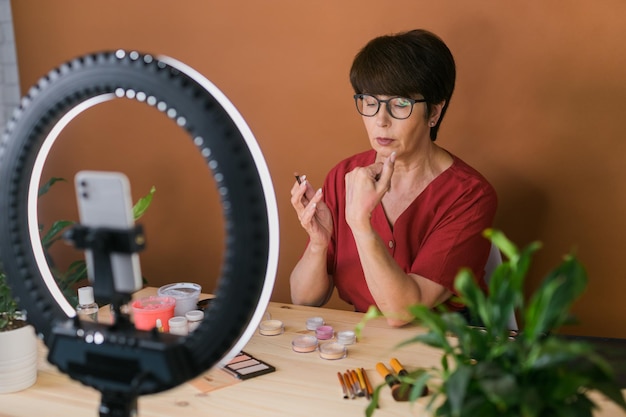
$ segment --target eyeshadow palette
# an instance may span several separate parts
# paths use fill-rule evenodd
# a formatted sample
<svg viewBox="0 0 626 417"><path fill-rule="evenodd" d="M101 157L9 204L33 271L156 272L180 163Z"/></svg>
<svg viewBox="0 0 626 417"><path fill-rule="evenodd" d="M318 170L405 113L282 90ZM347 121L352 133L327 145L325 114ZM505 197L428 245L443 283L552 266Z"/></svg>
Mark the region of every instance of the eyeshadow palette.
<svg viewBox="0 0 626 417"><path fill-rule="evenodd" d="M243 380L269 373L275 371L275 367L264 362L242 351L229 361L222 369L236 378Z"/></svg>

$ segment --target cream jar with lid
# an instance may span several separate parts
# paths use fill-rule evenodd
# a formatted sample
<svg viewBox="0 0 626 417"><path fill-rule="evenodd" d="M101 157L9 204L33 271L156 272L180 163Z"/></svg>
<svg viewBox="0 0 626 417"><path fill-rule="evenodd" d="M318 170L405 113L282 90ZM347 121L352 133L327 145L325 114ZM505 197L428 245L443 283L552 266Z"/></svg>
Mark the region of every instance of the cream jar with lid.
<svg viewBox="0 0 626 417"><path fill-rule="evenodd" d="M293 351L300 353L309 353L317 350L318 344L318 340L315 336L307 335L300 335L293 339L292 343L292 347Z"/></svg>
<svg viewBox="0 0 626 417"><path fill-rule="evenodd" d="M282 321L273 319L269 319L271 320L266 320L262 321L259 325L259 334L266 336L273 336L282 334L284 331L284 325Z"/></svg>
<svg viewBox="0 0 626 417"><path fill-rule="evenodd" d="M347 349L345 345L335 342L327 342L319 345L319 354L322 359L331 360L336 360L345 358L347 355Z"/></svg>
<svg viewBox="0 0 626 417"><path fill-rule="evenodd" d="M356 343L356 335L354 331L350 330L343 330L345 331L341 331L337 332L337 342L344 345L350 345Z"/></svg>
<svg viewBox="0 0 626 417"><path fill-rule="evenodd" d="M306 326L307 330L311 330L314 331L319 327L324 325L324 319L321 317L311 317L306 320Z"/></svg>

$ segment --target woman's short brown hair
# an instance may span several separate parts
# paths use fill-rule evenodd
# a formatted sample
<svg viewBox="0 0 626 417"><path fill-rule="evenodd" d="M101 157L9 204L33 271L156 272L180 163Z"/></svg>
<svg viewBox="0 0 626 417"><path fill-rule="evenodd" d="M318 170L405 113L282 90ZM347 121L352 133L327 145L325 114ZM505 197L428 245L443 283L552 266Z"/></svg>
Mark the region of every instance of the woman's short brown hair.
<svg viewBox="0 0 626 417"><path fill-rule="evenodd" d="M447 109L454 89L456 72L454 59L448 47L438 36L426 30L418 29L406 32L374 38L355 56L350 72L350 81L356 94L364 93L379 95L400 96L414 98L419 95L426 99L427 107L426 119L429 116L431 105L446 101L436 125L431 128L430 136L432 141L436 140L438 130Z"/></svg>

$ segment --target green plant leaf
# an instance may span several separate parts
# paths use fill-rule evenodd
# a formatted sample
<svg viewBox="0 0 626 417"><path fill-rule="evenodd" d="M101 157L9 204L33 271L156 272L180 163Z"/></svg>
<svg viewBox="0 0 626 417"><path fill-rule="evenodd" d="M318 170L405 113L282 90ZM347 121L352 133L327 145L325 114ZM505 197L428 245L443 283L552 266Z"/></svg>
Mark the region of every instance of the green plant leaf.
<svg viewBox="0 0 626 417"><path fill-rule="evenodd" d="M475 368L476 380L485 396L486 395L490 402L494 404L497 409L502 410L510 409L512 406L516 405L519 400L519 389L515 375L506 370L501 368L495 361L478 362Z"/></svg>
<svg viewBox="0 0 626 417"><path fill-rule="evenodd" d="M134 206L133 209L133 215L135 221L141 218L145 213L151 204L153 199L153 197L156 191L156 187L152 186L148 194L140 198Z"/></svg>
<svg viewBox="0 0 626 417"><path fill-rule="evenodd" d="M411 340L419 340L423 342L429 341L447 352L452 352L452 348L447 338L446 326L440 314L434 312L423 305L413 305L408 309L414 318L430 330L428 335L419 335L415 338L399 345L400 346L415 342Z"/></svg>
<svg viewBox="0 0 626 417"><path fill-rule="evenodd" d="M376 306L372 305L364 315L360 321L355 327L355 334L357 339L361 338L363 330L368 321L377 318L383 317L382 313Z"/></svg>
<svg viewBox="0 0 626 417"><path fill-rule="evenodd" d="M432 376L425 370L421 369L416 371L412 372L406 377L400 377L401 382L402 382L410 388L409 395L409 401L413 402L422 397L423 390L427 387L427 382Z"/></svg>
<svg viewBox="0 0 626 417"><path fill-rule="evenodd" d="M365 413L366 417L371 417L378 406L380 393L381 389L386 385L384 384L379 384L374 390L372 394L372 397L368 406L366 409Z"/></svg>
<svg viewBox="0 0 626 417"><path fill-rule="evenodd" d="M446 399L450 404L451 416L456 417L462 415L462 409L470 379L472 376L473 371L471 366L459 364L457 368L450 374L447 380L444 384L444 386L446 393Z"/></svg>
<svg viewBox="0 0 626 417"><path fill-rule="evenodd" d="M54 184L58 182L67 182L66 179L58 177L51 177L43 186L42 185L38 191L38 197L40 197L47 193Z"/></svg>
<svg viewBox="0 0 626 417"><path fill-rule="evenodd" d="M490 316L488 306L485 295L476 282L476 280L471 270L467 268L462 268L457 275L455 281L455 288L460 295L460 301L467 306L472 314L477 314L480 319L480 321L486 324L490 321Z"/></svg>
<svg viewBox="0 0 626 417"><path fill-rule="evenodd" d="M585 270L575 257L570 255L544 279L538 291L534 294L529 303L528 309L525 315L525 332L529 340L535 340L542 335L557 327L566 323L570 317L569 311L572 304L583 292L587 283L587 276Z"/></svg>
<svg viewBox="0 0 626 417"><path fill-rule="evenodd" d="M45 235L41 238L42 244L46 249L50 247L53 243L62 238L62 232L67 228L75 224L75 221L64 220L60 220L54 222L51 227Z"/></svg>
<svg viewBox="0 0 626 417"><path fill-rule="evenodd" d="M6 274L0 269L0 331L4 330L18 315L18 306L16 301L12 294L11 289L8 284Z"/></svg>
<svg viewBox="0 0 626 417"><path fill-rule="evenodd" d="M516 245L507 238L504 233L498 230L489 228L484 231L483 235L488 239L504 254L506 258L513 262L517 262L517 258L519 257L519 251Z"/></svg>

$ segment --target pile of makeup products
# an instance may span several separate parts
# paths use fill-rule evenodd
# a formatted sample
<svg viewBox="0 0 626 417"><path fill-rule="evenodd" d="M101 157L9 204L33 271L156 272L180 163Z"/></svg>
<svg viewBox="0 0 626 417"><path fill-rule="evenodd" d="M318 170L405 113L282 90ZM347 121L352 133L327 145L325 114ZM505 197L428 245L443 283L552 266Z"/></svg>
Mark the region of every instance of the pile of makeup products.
<svg viewBox="0 0 626 417"><path fill-rule="evenodd" d="M372 396L372 386L367 375L364 368L359 368L355 370L348 369L345 373L337 372L337 376L340 384L344 399L352 398L365 397L369 400ZM386 365L381 362L376 363L376 369L391 389L391 395L395 401L408 401L412 386L402 386L398 377L408 375L408 373L396 358L391 358L389 363L396 374L392 373ZM428 388L425 386L421 396L428 395Z"/></svg>
<svg viewBox="0 0 626 417"><path fill-rule="evenodd" d="M292 351L299 353L309 353L317 351L322 359L333 360L341 359L346 357L348 351L347 346L356 343L356 336L354 330L348 330L336 332L332 326L325 324L323 317L311 317L306 320L306 329L315 334L305 334L296 336L292 341ZM274 319L265 319L259 325L259 334L266 336L273 336L283 334L285 329L282 321Z"/></svg>
<svg viewBox="0 0 626 417"><path fill-rule="evenodd" d="M344 399L354 399L360 397L366 397L369 401L373 392L371 384L364 368L359 368L355 370L348 370L344 373L338 372L337 375L341 386ZM408 373L396 358L391 358L390 364L395 374L387 368L387 366L380 362L376 364L376 369L391 389L392 397L397 401L408 401L413 386L402 385L399 377L408 375ZM425 385L420 395L424 396L428 394L428 389Z"/></svg>
<svg viewBox="0 0 626 417"><path fill-rule="evenodd" d="M333 327L325 323L323 317L311 317L306 320L306 329L315 333L315 335L300 335L293 339L292 344L292 348L295 352L304 353L319 351L319 355L322 359L331 360L346 358L348 350L347 346L356 343L356 336L354 331L348 330L336 332Z"/></svg>

